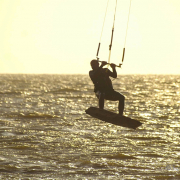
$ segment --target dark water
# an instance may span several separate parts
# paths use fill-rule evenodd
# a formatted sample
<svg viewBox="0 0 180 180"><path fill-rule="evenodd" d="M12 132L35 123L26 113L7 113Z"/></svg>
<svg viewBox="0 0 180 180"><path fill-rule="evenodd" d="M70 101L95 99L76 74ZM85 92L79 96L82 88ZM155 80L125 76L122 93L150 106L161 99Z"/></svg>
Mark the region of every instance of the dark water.
<svg viewBox="0 0 180 180"><path fill-rule="evenodd" d="M126 97L125 114L140 121L144 124L136 130L126 128L114 125L92 118L84 112L90 106L97 106L97 100L93 93L93 86L88 76L84 75L0 75L0 82L0 179L180 179L180 81L180 76L176 75L124 75L113 81L114 89L122 93ZM117 103L106 101L105 108L111 111L117 112Z"/></svg>

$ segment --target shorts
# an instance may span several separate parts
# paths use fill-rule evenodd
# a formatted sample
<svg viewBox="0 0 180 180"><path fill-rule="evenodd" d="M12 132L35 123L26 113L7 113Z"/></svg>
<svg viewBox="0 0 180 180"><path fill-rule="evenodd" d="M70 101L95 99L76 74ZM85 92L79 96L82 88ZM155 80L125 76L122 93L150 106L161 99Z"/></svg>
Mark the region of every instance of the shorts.
<svg viewBox="0 0 180 180"><path fill-rule="evenodd" d="M113 90L113 91L104 92L96 91L95 93L97 98L99 99L102 93L104 95L104 99L114 101L120 100L124 100L125 98L123 95L118 92Z"/></svg>

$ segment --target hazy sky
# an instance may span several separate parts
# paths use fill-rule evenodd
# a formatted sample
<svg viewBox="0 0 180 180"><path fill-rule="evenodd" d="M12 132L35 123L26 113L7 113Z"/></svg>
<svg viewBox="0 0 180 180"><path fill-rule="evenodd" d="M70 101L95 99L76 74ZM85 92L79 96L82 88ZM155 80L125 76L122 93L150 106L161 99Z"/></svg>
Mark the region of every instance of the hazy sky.
<svg viewBox="0 0 180 180"><path fill-rule="evenodd" d="M87 74L90 69L90 61L95 58L98 44L100 40L100 36L107 3L107 0L0 0L0 73L49 73L68 74L70 73ZM122 69L118 69L118 74L142 73L155 74L180 74L180 0L132 0L131 5L131 10L126 45L126 52L124 62ZM123 50L130 0L118 0L117 10L111 60L112 63L120 64ZM115 4L115 0L110 0L109 3L104 29L101 41L101 48L99 54L100 60L108 60L109 49Z"/></svg>

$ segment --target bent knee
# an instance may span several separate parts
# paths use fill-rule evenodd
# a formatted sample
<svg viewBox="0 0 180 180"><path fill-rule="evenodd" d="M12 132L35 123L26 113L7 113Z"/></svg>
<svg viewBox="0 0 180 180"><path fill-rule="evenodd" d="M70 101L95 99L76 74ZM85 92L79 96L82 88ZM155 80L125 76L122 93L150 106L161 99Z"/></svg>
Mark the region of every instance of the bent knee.
<svg viewBox="0 0 180 180"><path fill-rule="evenodd" d="M120 93L119 100L121 101L125 101L125 96L124 96L121 94Z"/></svg>

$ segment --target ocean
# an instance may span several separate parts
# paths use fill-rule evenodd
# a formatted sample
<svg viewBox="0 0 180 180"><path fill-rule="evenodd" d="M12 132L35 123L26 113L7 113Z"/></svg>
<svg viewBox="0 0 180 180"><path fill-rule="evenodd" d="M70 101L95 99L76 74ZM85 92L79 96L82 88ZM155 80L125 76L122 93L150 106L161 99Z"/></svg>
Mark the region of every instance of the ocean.
<svg viewBox="0 0 180 180"><path fill-rule="evenodd" d="M112 81L115 90L121 93L125 96L125 108L124 115L136 119L143 123L139 128L135 130L115 125L93 118L84 112L91 106L97 107L98 103L93 91L93 85L88 75L50 75L0 74L0 179L73 179L87 179L119 179L123 180L130 179L156 179L180 179L180 75L120 75ZM105 109L114 112L118 112L118 102L105 101Z"/></svg>

